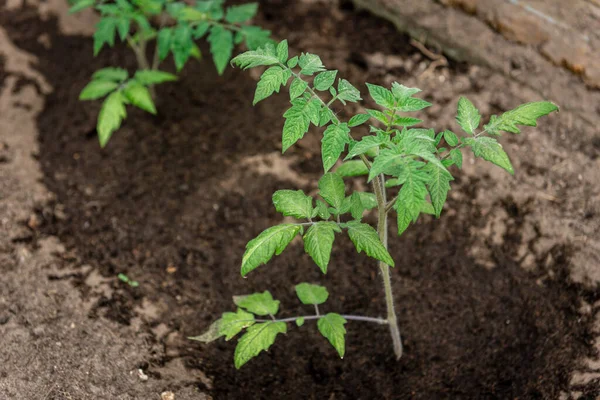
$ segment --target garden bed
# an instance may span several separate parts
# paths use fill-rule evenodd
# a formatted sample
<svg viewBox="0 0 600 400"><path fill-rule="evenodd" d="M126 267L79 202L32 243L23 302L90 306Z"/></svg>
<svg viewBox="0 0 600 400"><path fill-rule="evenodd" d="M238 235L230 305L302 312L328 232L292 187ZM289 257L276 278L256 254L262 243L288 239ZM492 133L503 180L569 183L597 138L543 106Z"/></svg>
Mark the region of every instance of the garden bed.
<svg viewBox="0 0 600 400"><path fill-rule="evenodd" d="M99 148L94 128L99 104L78 102L78 94L96 68L119 65L135 69L135 59L121 45L93 59L91 38L60 33L56 19L41 20L33 7L4 13L0 20L14 43L39 57L37 68L54 88L37 120L44 183L57 197L40 212L34 240L57 235L72 258L93 268L73 277L74 289L94 302L88 318L107 318L127 326L140 315L144 323L135 329L148 335L149 345L163 348L140 365L153 380L164 380L165 387L190 386L220 398L498 398L547 399L569 392L571 377L583 357L595 355L592 344L593 304L600 299L591 273L574 275L595 259L582 255L574 237L593 233L598 207L598 172L580 172L578 163L597 163L593 148L580 153L576 127L568 132L574 143L554 149L568 127L562 116L544 119L538 132L528 129L520 136L502 139L518 173L514 178L466 158L465 174L454 182L448 206L439 222L427 216L400 237L391 236L390 247L397 266L392 272L400 327L405 341L405 357L396 362L386 328L356 323L348 324L346 356L342 361L311 324L292 329L268 351L237 372L233 365L233 342L205 345L184 339L200 333L224 311L232 309L231 296L269 289L282 303L282 317L300 312L292 287L303 280L322 284L331 291L328 309L377 316L384 315L385 306L375 263L363 255L357 256L349 239L337 242L329 273L324 277L296 241L280 256L242 280L238 269L246 243L264 229L282 220L271 205L270 194L277 189L300 189L314 193L321 172L320 133L310 131L295 149L280 155L281 116L288 104L285 93L251 108L255 82L250 74L232 68L219 78L209 60L189 63L178 82L158 87L159 115L155 117L134 110L104 150ZM461 63L428 69L432 61L390 24L342 3L271 1L262 1L258 21L279 37L289 39L292 50L320 53L326 65L354 83L369 82L387 85L395 80L424 89L423 97L437 105L424 115L436 129L453 128L457 97L468 94L486 115L514 107L530 94L490 71ZM198 371L205 379L170 382L160 368L180 361L188 371ZM97 272L109 282L110 290L100 296L88 277ZM594 383L585 382L577 389L589 396L597 394ZM132 288L115 278L121 272L140 283ZM53 46L47 48L38 38L45 33ZM549 172L553 166L566 160L567 167ZM585 204L572 199L583 192ZM592 312L580 312L587 303ZM592 249L598 244L590 235Z"/></svg>

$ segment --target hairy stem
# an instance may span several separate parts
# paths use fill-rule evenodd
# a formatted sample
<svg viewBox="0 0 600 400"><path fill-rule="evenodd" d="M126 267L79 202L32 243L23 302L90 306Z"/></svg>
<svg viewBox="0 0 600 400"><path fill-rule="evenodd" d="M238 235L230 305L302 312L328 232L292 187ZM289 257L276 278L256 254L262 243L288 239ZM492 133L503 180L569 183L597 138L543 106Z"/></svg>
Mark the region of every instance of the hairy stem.
<svg viewBox="0 0 600 400"><path fill-rule="evenodd" d="M389 267L386 263L379 261L379 267L382 275L387 309L387 319L393 343L394 352L398 360L402 355L403 349L402 342L395 311L394 299L392 289L390 271ZM386 200L385 183L385 179L382 174L375 179L373 184L378 204L378 219L377 230L381 241L385 248L388 249L388 237Z"/></svg>

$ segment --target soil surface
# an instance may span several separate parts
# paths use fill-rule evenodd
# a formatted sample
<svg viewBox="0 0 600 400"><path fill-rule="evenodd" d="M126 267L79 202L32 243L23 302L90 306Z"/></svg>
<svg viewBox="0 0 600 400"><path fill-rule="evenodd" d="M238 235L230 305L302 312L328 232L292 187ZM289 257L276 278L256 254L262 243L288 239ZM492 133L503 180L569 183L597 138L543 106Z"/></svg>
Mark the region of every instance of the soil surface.
<svg viewBox="0 0 600 400"><path fill-rule="evenodd" d="M45 97L45 106L30 115L36 118L40 149L35 155L43 172L43 183L52 193L33 203L31 212L1 250L14 255L13 245L30 251L56 253L49 271L36 268L17 301L26 305L26 296L48 296L38 291L44 281L73 285L71 305L92 336L96 357L90 357L92 375L102 374L92 395L78 374L72 388L66 383L45 398L157 398L161 390L174 390L178 399L212 398L417 399L595 399L599 394L599 310L600 146L589 131L580 131L569 112L543 119L538 129L502 139L517 171L515 178L466 156L464 172L454 183L448 206L440 220L427 217L390 243L397 267L392 271L399 321L405 344L405 356L397 363L385 327L348 323L346 357L341 361L311 323L291 330L268 351L237 372L232 365L234 343L198 344L185 338L200 333L223 312L233 309L231 296L269 289L282 303L281 316L303 313L292 287L303 280L327 285L331 295L325 310L379 316L386 312L375 262L356 252L348 239L337 240L329 273L324 277L296 241L280 256L242 280L238 271L245 244L262 230L281 221L270 201L273 190L288 188L314 192L321 169L319 132L310 132L296 147L281 155L280 135L287 98L284 94L250 107L257 76L231 68L220 78L209 59L188 64L178 82L158 87L158 117L133 110L105 149L99 149L94 125L100 104L76 100L94 69L119 65L135 70L135 60L122 45L92 58L92 40L86 34L66 33L56 16L41 16L37 6L2 9L0 23L11 43L38 58L33 71L48 82L48 89L29 76L0 70L1 81L17 94L25 85ZM391 24L353 8L350 2L262 0L257 22L289 41L293 52L310 51L321 55L325 64L353 83L370 82L388 85L393 81L423 88L423 97L435 104L423 116L437 130L456 127L454 117L458 96L466 95L487 115L509 109L524 101L539 100L538 94L488 69L450 61L433 65L430 57ZM15 387L11 363L17 365L19 338L12 340L0 376ZM90 345L85 334L70 334L61 344L73 350ZM65 363L77 368L81 363L77 351L65 351ZM120 272L140 283L133 288L115 278ZM64 335L48 324L48 332L33 332L33 337ZM134 378L109 380L113 371L127 371ZM358 106L341 110L342 117L358 110ZM113 361L100 357L106 347ZM149 378L141 382L138 369Z"/></svg>

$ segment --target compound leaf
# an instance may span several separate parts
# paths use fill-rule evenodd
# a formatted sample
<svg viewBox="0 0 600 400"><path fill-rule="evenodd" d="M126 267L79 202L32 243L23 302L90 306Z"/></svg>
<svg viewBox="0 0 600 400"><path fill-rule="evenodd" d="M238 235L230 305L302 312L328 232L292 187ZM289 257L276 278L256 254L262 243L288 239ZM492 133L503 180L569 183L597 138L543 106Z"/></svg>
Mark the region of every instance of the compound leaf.
<svg viewBox="0 0 600 400"><path fill-rule="evenodd" d="M555 104L545 101L541 102L533 102L524 104L499 116L501 117L492 116L489 123L485 125L485 129L488 133L496 135L501 131L519 134L520 130L516 125L533 126L537 126L537 119L559 109Z"/></svg>

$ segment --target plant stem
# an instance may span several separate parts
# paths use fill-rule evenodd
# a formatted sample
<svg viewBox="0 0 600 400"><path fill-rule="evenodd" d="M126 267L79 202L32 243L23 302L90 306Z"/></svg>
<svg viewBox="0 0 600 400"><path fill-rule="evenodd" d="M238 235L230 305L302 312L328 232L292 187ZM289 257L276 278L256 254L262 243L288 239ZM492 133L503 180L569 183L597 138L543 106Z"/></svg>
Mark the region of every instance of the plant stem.
<svg viewBox="0 0 600 400"><path fill-rule="evenodd" d="M270 320L271 319L256 319L253 321L260 322L293 322L299 318L302 318L306 320L315 320L324 318L327 315L309 315L305 316L301 316ZM385 319L364 316L352 315L340 315L347 320L352 320L357 321L377 323L378 324L383 325L389 322Z"/></svg>
<svg viewBox="0 0 600 400"><path fill-rule="evenodd" d="M387 310L387 319L393 343L394 352L398 360L402 355L403 349L402 342L396 315L389 266L380 260L379 266L382 276L385 294ZM385 177L381 175L374 180L373 185L378 204L378 220L377 229L380 239L386 250L388 249L387 206L386 202L385 181Z"/></svg>
<svg viewBox="0 0 600 400"><path fill-rule="evenodd" d="M146 70L150 70L150 65L146 56L146 41L140 34L139 44L136 44L134 40L127 36L127 41L130 46L135 54L136 60L140 69ZM155 90L153 86L149 86L149 90L151 95L153 99L156 99L156 95Z"/></svg>

